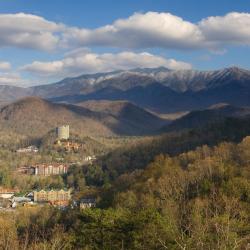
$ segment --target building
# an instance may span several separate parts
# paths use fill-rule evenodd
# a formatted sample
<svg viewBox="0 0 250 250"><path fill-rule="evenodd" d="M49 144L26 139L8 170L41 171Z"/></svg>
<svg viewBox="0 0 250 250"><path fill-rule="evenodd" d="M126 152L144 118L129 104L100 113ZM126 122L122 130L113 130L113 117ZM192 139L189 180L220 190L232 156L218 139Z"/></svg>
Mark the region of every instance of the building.
<svg viewBox="0 0 250 250"><path fill-rule="evenodd" d="M12 203L11 207L14 208L18 207L19 206L24 206L26 204L31 203L31 199L27 197L13 197L11 201Z"/></svg>
<svg viewBox="0 0 250 250"><path fill-rule="evenodd" d="M37 153L38 152L38 148L36 146L32 145L30 146L29 146L25 148L21 148L16 151L18 153Z"/></svg>
<svg viewBox="0 0 250 250"><path fill-rule="evenodd" d="M84 210L84 209L96 207L96 200L93 198L85 198L80 200L80 204L78 205L80 205L80 209Z"/></svg>
<svg viewBox="0 0 250 250"><path fill-rule="evenodd" d="M56 149L57 148L60 147L58 148L63 148L64 150L69 152L72 151L78 151L83 148L83 144L80 143L67 140L68 141L63 141L57 140L55 144Z"/></svg>
<svg viewBox="0 0 250 250"><path fill-rule="evenodd" d="M31 167L33 171L32 170L32 174L42 176L59 175L66 174L68 171L68 166L67 166L63 164L38 164L40 165L33 166Z"/></svg>
<svg viewBox="0 0 250 250"><path fill-rule="evenodd" d="M52 190L54 189L46 191L46 190L35 191L33 192L34 196L34 202L40 203L44 203L46 202L50 203L54 205L60 205L60 206L64 205L68 205L71 198L71 190L62 190L64 189L58 190Z"/></svg>
<svg viewBox="0 0 250 250"><path fill-rule="evenodd" d="M91 163L97 159L95 155L91 155L93 156L86 156L84 159L85 162L87 163Z"/></svg>
<svg viewBox="0 0 250 250"><path fill-rule="evenodd" d="M1 187L0 188L0 198L7 199L9 199L13 197L15 193L17 193L20 191L17 189L9 189Z"/></svg>
<svg viewBox="0 0 250 250"><path fill-rule="evenodd" d="M69 125L65 125L63 126L57 127L56 131L57 135L57 139L60 140L68 140L69 138Z"/></svg>
<svg viewBox="0 0 250 250"><path fill-rule="evenodd" d="M19 174L32 175L34 174L34 168L29 166L22 166L24 167L20 167L15 171Z"/></svg>

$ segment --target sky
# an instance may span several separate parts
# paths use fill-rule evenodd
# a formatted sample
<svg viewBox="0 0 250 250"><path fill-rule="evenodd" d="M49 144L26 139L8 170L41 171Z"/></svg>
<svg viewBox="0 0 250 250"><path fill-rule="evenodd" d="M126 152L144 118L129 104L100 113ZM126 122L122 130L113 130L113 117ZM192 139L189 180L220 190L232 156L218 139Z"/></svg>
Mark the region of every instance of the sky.
<svg viewBox="0 0 250 250"><path fill-rule="evenodd" d="M250 0L212 0L208 1L194 0L77 0L0 0L0 85L11 85L26 86L50 83L69 77L85 74L141 67L149 68L162 66L176 70L188 69L211 70L234 66L250 69Z"/></svg>

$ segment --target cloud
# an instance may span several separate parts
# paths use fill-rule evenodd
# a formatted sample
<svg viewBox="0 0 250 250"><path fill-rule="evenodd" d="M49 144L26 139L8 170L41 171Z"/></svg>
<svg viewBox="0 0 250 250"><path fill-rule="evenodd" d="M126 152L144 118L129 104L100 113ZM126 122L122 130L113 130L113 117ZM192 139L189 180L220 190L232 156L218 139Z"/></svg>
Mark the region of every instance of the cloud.
<svg viewBox="0 0 250 250"><path fill-rule="evenodd" d="M64 25L48 21L42 17L34 15L21 13L15 14L0 14L0 47L14 47L34 49L49 51L55 49L58 44L59 44L60 38L59 32L62 32L64 28Z"/></svg>
<svg viewBox="0 0 250 250"><path fill-rule="evenodd" d="M241 13L233 12L223 16L219 16L209 17L201 21L198 25L203 35L205 40L209 42L210 41L221 45L230 44L250 45L250 13Z"/></svg>
<svg viewBox="0 0 250 250"><path fill-rule="evenodd" d="M193 23L170 13L149 12L145 13L135 13L127 18L117 20L110 24L93 29L88 29L85 27L73 27L47 20L42 17L30 14L21 13L13 14L0 14L0 47L13 47L34 49L48 51L52 51L59 48L65 49L89 46L115 47L129 49L161 48L182 50L185 49L192 50L203 49L214 50L219 49L228 45L250 45L250 13L241 13L235 12L229 13L224 16L213 16L205 18L196 23Z"/></svg>
<svg viewBox="0 0 250 250"><path fill-rule="evenodd" d="M30 84L29 80L24 79L17 73L13 72L10 72L6 73L1 73L0 76L0 85L7 85L22 86L26 86Z"/></svg>
<svg viewBox="0 0 250 250"><path fill-rule="evenodd" d="M169 13L148 12L146 13L136 13L126 19L120 19L109 25L90 30L88 29L68 28L63 35L65 43L74 44L77 46L104 46L128 48L154 48L154 47L170 49L205 49L214 50L229 44L250 45L250 14L233 12L223 16L208 17L197 23L192 23Z"/></svg>
<svg viewBox="0 0 250 250"><path fill-rule="evenodd" d="M0 71L7 71L11 69L11 64L9 62L1 61L0 62Z"/></svg>
<svg viewBox="0 0 250 250"><path fill-rule="evenodd" d="M46 77L57 77L74 76L78 74L88 73L105 72L115 70L124 70L139 67L150 67L148 68L163 66L173 69L189 69L193 67L189 64L181 61L177 61L173 59L167 59L163 57L155 55L145 52L141 53L127 52L123 52L114 54L110 53L99 54L93 53L87 50L78 50L71 53L68 53L66 57L61 60L46 62L34 61L33 63L23 66L20 70L31 73L35 75Z"/></svg>
<svg viewBox="0 0 250 250"><path fill-rule="evenodd" d="M181 18L168 13L146 12L148 13L136 13L126 19L120 19L114 22L113 24L104 26L93 30L74 28L68 28L64 35L64 40L70 43L75 43L76 45L87 46L95 45L100 46L107 46L127 48L150 48L154 47L169 48L185 49L198 48L202 47L201 41L203 41L203 36L198 27L190 22L186 21Z"/></svg>

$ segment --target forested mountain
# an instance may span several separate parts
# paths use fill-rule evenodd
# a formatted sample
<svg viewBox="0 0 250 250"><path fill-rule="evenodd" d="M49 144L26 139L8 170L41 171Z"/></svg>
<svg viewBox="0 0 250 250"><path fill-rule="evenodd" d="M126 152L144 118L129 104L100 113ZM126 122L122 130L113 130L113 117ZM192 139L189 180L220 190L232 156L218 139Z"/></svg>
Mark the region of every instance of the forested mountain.
<svg viewBox="0 0 250 250"><path fill-rule="evenodd" d="M232 117L239 118L250 117L250 108L246 107L238 107L227 104L218 104L212 106L207 109L203 110L192 111L189 113L180 118L175 120L168 125L164 126L161 130L163 132L176 131L180 131L185 129L200 128L205 126L205 125L217 123L226 119L227 118Z"/></svg>
<svg viewBox="0 0 250 250"><path fill-rule="evenodd" d="M98 197L97 208L87 209L81 211L74 209L61 210L46 206L33 208L29 210L25 207L20 207L13 221L13 213L0 213L1 228L0 241L4 246L8 243L11 249L24 248L29 241L29 249L54 248L61 245L65 249L82 249L86 248L103 249L212 249L247 249L249 242L250 188L249 155L250 140L247 136L239 144L231 143L221 143L215 147L202 146L194 150L171 157L167 155L159 155L149 164L143 166L142 170L134 170L117 176L113 183L103 185L97 193ZM87 183L98 182L101 173L96 166L92 166L90 175L86 177ZM75 175L70 176L76 178L78 183L84 189L84 184L78 181L80 177L84 179L84 175L78 167Z"/></svg>
<svg viewBox="0 0 250 250"><path fill-rule="evenodd" d="M106 171L110 174L110 178L113 180L121 174L133 171L144 167L152 161L157 155L161 154L173 156L192 150L200 146L205 145L213 146L223 142L239 142L246 136L250 135L250 118L241 119L237 118L226 118L225 120L219 121L212 124L204 125L203 127L191 129L191 130L168 133L157 136L147 140L143 144L143 142L138 145L120 148L117 149L100 159L100 163L104 169Z"/></svg>
<svg viewBox="0 0 250 250"><path fill-rule="evenodd" d="M130 103L124 103L120 108L120 112L116 114L95 111L79 106L67 104L55 104L36 97L28 97L26 98L1 108L0 111L0 124L2 130L7 129L23 135L40 137L56 127L63 124L69 124L72 132L73 131L81 135L109 136L114 135L137 135L150 134L156 132L166 121Z"/></svg>
<svg viewBox="0 0 250 250"><path fill-rule="evenodd" d="M131 250L136 244L136 239L142 239L140 247L151 249L245 249L249 243L250 189L249 152L250 138L246 137L238 145L233 143L222 143L215 147L202 146L193 151L187 152L174 157L159 155L141 171L136 171L122 175L115 181L114 186L102 196L103 207L111 206L115 208L113 213L121 219L126 217L128 222L130 216L135 219L129 223L135 226L127 227L126 236L131 235L124 241ZM92 223L97 218L97 214L90 217ZM119 220L115 220L115 227L120 226ZM83 223L87 223L89 217L85 217ZM106 209L106 217L111 209ZM120 235L115 229L115 236ZM121 215L121 210L126 213ZM136 235L135 239L132 235Z"/></svg>

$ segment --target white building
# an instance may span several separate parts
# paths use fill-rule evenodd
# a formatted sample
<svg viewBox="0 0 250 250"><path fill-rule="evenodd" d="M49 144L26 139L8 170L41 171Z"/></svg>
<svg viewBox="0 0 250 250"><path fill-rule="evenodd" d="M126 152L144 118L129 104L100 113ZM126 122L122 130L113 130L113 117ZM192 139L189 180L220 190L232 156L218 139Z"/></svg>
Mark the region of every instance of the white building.
<svg viewBox="0 0 250 250"><path fill-rule="evenodd" d="M96 207L96 200L93 198L85 198L80 200L80 204L78 205L80 205L80 209L85 210L83 209L92 208Z"/></svg>
<svg viewBox="0 0 250 250"><path fill-rule="evenodd" d="M60 140L68 140L69 138L69 125L62 125L64 126L57 127L56 131L57 133L57 139Z"/></svg>
<svg viewBox="0 0 250 250"><path fill-rule="evenodd" d="M38 152L38 148L36 146L32 145L30 146L29 146L25 148L21 148L16 151L19 153L37 153Z"/></svg>

